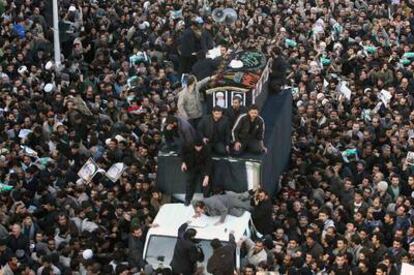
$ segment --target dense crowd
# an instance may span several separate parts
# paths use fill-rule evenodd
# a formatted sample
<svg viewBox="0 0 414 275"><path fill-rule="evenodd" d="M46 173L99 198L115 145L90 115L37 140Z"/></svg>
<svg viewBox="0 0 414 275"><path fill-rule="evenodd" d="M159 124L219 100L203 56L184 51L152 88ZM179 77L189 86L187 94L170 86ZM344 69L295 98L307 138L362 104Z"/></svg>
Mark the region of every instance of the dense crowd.
<svg viewBox="0 0 414 275"><path fill-rule="evenodd" d="M242 274L263 274L268 271L293 274L398 274L402 263L414 263L413 193L414 189L414 120L413 103L414 21L412 1L389 0L229 1L210 1L210 7L233 7L239 17L233 25L215 23L205 12L202 1L167 0L163 1L58 0L63 63L58 74L53 61L53 37L51 1L37 0L0 0L0 181L13 189L0 192L0 264L3 274L134 274L145 266L142 257L144 237L158 210L169 198L158 190L154 181L157 170L157 153L163 145L163 120L177 111L177 94L181 89L181 72L187 72L198 56L217 44L232 48L260 50L274 59L271 92L290 85L294 100L292 160L280 183L280 192L274 197L261 192L253 213L260 231L268 233L265 238L254 243L247 242L246 260L241 270ZM129 167L115 183L98 174L89 184L78 180L77 172L91 156L103 170L122 160ZM197 35L192 45L196 51L183 54L181 46L189 42L186 35L191 27ZM286 74L276 72L281 68L287 68ZM259 215L264 211L271 211L271 215Z"/></svg>

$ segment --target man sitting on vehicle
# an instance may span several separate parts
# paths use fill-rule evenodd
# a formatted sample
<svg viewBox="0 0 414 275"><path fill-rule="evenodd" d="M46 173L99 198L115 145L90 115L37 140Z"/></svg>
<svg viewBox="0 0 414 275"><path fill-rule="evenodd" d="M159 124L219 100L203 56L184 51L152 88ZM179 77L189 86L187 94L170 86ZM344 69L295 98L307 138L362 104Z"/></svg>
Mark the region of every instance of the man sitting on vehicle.
<svg viewBox="0 0 414 275"><path fill-rule="evenodd" d="M257 105L251 105L248 110L248 114L243 114L239 116L234 125L232 131L232 137L234 144L234 153L238 155L244 152L247 152L255 154L259 154L263 152L267 152L267 149L264 145L264 137L265 127L263 118L259 115L259 111Z"/></svg>
<svg viewBox="0 0 414 275"><path fill-rule="evenodd" d="M216 224L223 223L225 221L227 214L234 216L239 217L243 215L244 211L251 211L251 198L249 192L241 193L237 193L229 191L224 194L220 194L214 195L210 197L194 203L195 217L199 217L203 214L210 216L220 216L220 221Z"/></svg>
<svg viewBox="0 0 414 275"><path fill-rule="evenodd" d="M223 155L229 152L230 138L230 127L229 123L228 118L223 116L223 111L221 107L215 106L212 111L211 115L204 116L198 125L198 131L207 147L213 152L218 154Z"/></svg>

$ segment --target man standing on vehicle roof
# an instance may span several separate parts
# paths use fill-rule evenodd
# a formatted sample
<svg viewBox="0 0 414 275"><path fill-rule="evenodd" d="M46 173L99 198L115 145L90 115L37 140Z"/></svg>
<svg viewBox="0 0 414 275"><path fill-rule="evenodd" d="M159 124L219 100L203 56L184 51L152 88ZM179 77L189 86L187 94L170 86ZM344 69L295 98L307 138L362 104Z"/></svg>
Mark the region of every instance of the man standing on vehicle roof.
<svg viewBox="0 0 414 275"><path fill-rule="evenodd" d="M182 153L182 163L181 168L182 172L186 173L187 178L186 180L186 184L185 205L187 206L191 203L197 184L202 183L203 194L206 198L209 193L209 182L212 169L212 160L210 151L206 147L201 138L196 138L194 145L190 145L185 148Z"/></svg>

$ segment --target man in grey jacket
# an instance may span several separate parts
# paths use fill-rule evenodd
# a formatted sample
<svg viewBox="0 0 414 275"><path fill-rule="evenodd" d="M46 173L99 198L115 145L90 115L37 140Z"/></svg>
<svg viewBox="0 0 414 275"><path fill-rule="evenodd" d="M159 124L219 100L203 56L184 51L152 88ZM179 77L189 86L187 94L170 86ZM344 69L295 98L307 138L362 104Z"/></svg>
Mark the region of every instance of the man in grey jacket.
<svg viewBox="0 0 414 275"><path fill-rule="evenodd" d="M198 82L194 75L189 75L186 86L179 92L178 97L178 101L177 105L178 111L178 116L184 119L189 121L196 129L198 122L201 118L203 114L202 103L202 96L200 93L201 88L205 86L210 80L214 80L215 76L205 78Z"/></svg>
<svg viewBox="0 0 414 275"><path fill-rule="evenodd" d="M199 217L203 214L210 216L220 216L220 219L218 223L224 223L225 219L228 214L234 216L238 217L243 215L244 211L249 211L252 209L251 204L251 198L249 192L241 193L236 193L228 190L225 194L218 194L204 199L200 201L196 201L193 206L195 210L195 217Z"/></svg>

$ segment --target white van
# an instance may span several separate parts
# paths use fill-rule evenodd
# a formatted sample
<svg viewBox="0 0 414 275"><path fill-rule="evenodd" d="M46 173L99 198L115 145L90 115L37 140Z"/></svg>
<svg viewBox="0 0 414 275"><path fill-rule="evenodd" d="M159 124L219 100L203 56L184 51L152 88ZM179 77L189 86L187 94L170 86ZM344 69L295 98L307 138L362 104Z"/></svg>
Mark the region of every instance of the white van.
<svg viewBox="0 0 414 275"><path fill-rule="evenodd" d="M155 270L160 267L165 268L170 268L170 263L172 259L177 238L178 229L184 222L191 221L188 228L194 228L197 232L196 239L204 252L205 258L203 263L205 274L208 274L206 270L207 262L213 252L209 242L216 237L224 244L228 243L229 239L229 233L233 230L236 242L243 237L251 237L254 235L260 235L255 229L251 219L251 215L247 210L241 217L227 216L224 224L214 225L219 221L220 217L209 217L204 215L198 218L194 218L194 210L192 206L186 206L180 203L164 204L155 218L153 223L159 225L150 229L147 233L143 257ZM240 269L240 251L237 247L236 252L236 267Z"/></svg>

